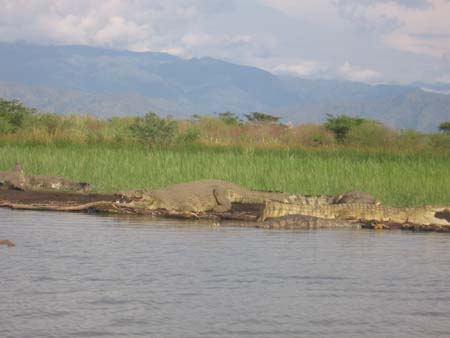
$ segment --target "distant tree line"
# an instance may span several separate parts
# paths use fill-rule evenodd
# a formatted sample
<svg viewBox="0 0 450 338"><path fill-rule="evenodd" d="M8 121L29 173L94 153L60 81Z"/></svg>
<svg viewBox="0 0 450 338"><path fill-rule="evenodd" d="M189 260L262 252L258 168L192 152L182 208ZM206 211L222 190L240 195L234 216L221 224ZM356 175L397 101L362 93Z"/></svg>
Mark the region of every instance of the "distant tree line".
<svg viewBox="0 0 450 338"><path fill-rule="evenodd" d="M13 142L58 143L64 142L85 144L90 143L103 143L124 144L139 143L151 147L169 147L197 143L211 145L318 147L347 146L372 148L421 150L426 149L450 149L450 121L442 122L438 127L441 133L429 134L411 130L396 130L388 127L377 121L345 115L327 115L326 120L323 124L310 124L296 125L280 123L280 117L261 112L253 112L240 116L232 112L223 112L210 116L195 115L189 120L176 120L171 117L162 117L151 111L142 116L116 117L104 120L88 115L63 115L41 112L24 106L21 102L0 99L0 142L8 141Z"/></svg>

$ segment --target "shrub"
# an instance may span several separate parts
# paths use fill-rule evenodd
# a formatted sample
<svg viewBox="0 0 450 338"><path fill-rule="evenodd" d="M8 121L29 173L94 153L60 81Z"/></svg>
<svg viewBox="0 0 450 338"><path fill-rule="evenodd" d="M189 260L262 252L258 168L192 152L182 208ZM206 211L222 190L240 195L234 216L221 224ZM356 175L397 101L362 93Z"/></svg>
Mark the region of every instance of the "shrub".
<svg viewBox="0 0 450 338"><path fill-rule="evenodd" d="M5 116L0 115L0 134L8 134L14 131L14 127L13 126L10 122L9 118L8 118Z"/></svg>
<svg viewBox="0 0 450 338"><path fill-rule="evenodd" d="M223 121L225 124L230 125L237 125L241 123L242 122L238 116L234 113L230 112L224 112L218 114L219 119Z"/></svg>
<svg viewBox="0 0 450 338"><path fill-rule="evenodd" d="M9 100L0 99L0 133L6 134L14 132L23 126L25 119L36 111L33 109L27 108L20 102L16 100L8 101Z"/></svg>
<svg viewBox="0 0 450 338"><path fill-rule="evenodd" d="M200 138L200 132L197 128L193 127L189 127L185 132L179 134L177 143L180 144L186 145L187 144L191 144L197 142Z"/></svg>
<svg viewBox="0 0 450 338"><path fill-rule="evenodd" d="M422 151L426 149L429 145L429 136L425 134L421 133L417 131L408 129L409 130L404 130L400 131L397 143L398 148L403 150L410 151Z"/></svg>
<svg viewBox="0 0 450 338"><path fill-rule="evenodd" d="M55 135L56 131L63 125L63 119L62 117L55 114L49 113L45 113L43 114L39 114L34 122L36 123L35 126L40 126L44 128L48 133L50 135Z"/></svg>
<svg viewBox="0 0 450 338"><path fill-rule="evenodd" d="M169 117L165 118L161 118L156 113L150 112L143 117L137 117L134 123L130 126L130 130L133 135L139 142L152 146L169 146L174 144L178 135L178 127L176 121Z"/></svg>
<svg viewBox="0 0 450 338"><path fill-rule="evenodd" d="M282 144L285 139L288 139L288 135L290 131L286 126L278 124L270 123L259 122L257 123L253 123L246 125L243 129L243 136L241 139L243 143L247 143L261 145L271 145Z"/></svg>
<svg viewBox="0 0 450 338"><path fill-rule="evenodd" d="M280 117L273 116L265 113L257 112L251 112L253 113L243 115L247 118L247 120L250 122L278 122L280 119Z"/></svg>
<svg viewBox="0 0 450 338"><path fill-rule="evenodd" d="M446 122L444 122L439 125L439 130L443 132L450 133L450 121Z"/></svg>
<svg viewBox="0 0 450 338"><path fill-rule="evenodd" d="M327 113L327 120L325 124L324 124L326 128L334 133L336 138L338 142L343 143L349 131L354 127L360 125L367 120L357 117L351 117L346 115L336 116Z"/></svg>
<svg viewBox="0 0 450 338"><path fill-rule="evenodd" d="M393 130L376 121L370 121L368 120L357 126L352 127L349 131L345 139L345 144L352 145L367 147L379 147L388 148L395 144L397 140L398 134Z"/></svg>
<svg viewBox="0 0 450 338"><path fill-rule="evenodd" d="M446 151L450 151L450 132L446 132L442 134L435 134L430 136L430 140L429 145L430 146L432 150Z"/></svg>
<svg viewBox="0 0 450 338"><path fill-rule="evenodd" d="M222 119L210 116L200 116L193 122L193 126L199 131L199 137L202 143L225 144L230 144L236 141L237 137L234 133L235 130L241 130L241 124L235 125L228 124L222 120Z"/></svg>
<svg viewBox="0 0 450 338"><path fill-rule="evenodd" d="M294 143L309 147L322 146L329 146L335 144L335 138L333 133L321 125L311 124L307 124L303 125L300 125L291 129L291 136Z"/></svg>

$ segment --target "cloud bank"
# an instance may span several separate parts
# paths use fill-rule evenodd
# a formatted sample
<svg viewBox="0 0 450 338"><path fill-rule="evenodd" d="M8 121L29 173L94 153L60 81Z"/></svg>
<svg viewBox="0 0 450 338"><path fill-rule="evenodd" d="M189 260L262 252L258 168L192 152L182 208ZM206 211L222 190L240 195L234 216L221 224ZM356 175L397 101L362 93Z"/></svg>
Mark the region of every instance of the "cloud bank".
<svg viewBox="0 0 450 338"><path fill-rule="evenodd" d="M373 82L450 81L450 1L446 0L243 0L108 0L102 1L74 0L0 0L0 41L12 41L21 40L44 44L81 44L139 51L164 51L184 57L212 56L234 62L258 66L274 72L309 77L343 78L356 81Z"/></svg>

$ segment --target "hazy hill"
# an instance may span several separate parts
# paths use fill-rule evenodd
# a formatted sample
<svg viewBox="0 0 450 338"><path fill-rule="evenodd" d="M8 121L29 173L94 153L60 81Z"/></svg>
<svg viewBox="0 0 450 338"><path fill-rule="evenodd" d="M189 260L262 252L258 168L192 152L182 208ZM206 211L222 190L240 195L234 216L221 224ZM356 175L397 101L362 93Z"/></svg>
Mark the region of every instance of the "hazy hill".
<svg viewBox="0 0 450 338"><path fill-rule="evenodd" d="M198 114L211 114L215 112L232 111L241 114L253 111L263 111L280 115L285 121L302 122L322 121L327 113L336 114L344 113L377 119L396 127L435 130L437 125L444 120L450 120L450 96L423 90L421 85L403 86L382 85L374 86L352 82L279 77L255 67L242 66L210 58L191 59L187 60L163 53L139 53L82 46L40 46L22 43L0 43L0 97L15 98L39 109L64 113L71 112L86 112L105 117L117 115L139 114L150 111L182 117Z"/></svg>

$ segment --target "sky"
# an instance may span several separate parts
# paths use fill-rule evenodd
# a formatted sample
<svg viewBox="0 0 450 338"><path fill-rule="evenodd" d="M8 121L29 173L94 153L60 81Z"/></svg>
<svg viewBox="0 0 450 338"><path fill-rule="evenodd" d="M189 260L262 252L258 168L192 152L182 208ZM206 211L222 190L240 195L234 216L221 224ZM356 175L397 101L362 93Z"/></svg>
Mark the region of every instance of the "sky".
<svg viewBox="0 0 450 338"><path fill-rule="evenodd" d="M306 78L331 78L373 83L450 82L450 0L101 0L0 0L0 42L23 41L41 44L79 44L137 51L155 51L171 53L184 58L209 56L240 64L255 66L277 74L294 75Z"/></svg>

